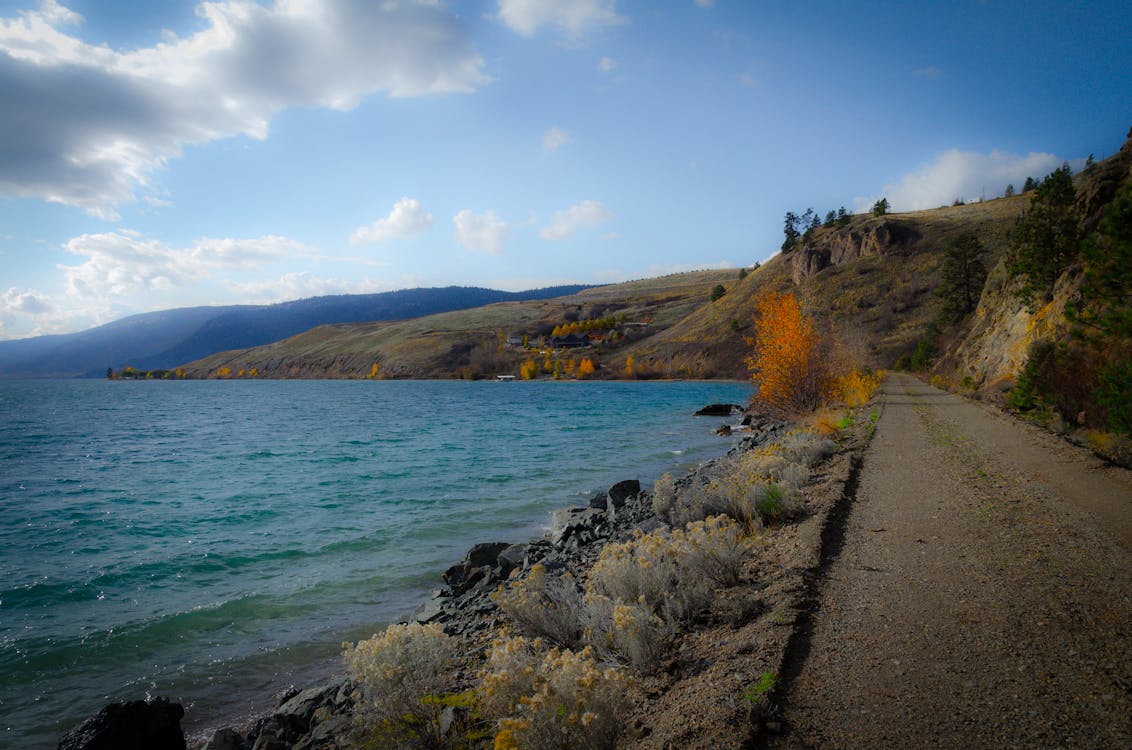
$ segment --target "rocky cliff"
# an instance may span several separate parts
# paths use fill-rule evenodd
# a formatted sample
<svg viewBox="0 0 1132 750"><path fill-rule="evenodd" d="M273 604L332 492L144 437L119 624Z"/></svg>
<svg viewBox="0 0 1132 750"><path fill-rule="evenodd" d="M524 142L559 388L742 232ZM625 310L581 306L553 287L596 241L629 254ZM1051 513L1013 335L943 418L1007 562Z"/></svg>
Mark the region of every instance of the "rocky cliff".
<svg viewBox="0 0 1132 750"><path fill-rule="evenodd" d="M849 227L825 228L816 230L812 238L792 253L792 277L795 284L802 284L827 267L841 265L861 258L906 253L921 239L922 235L914 226L893 218L883 217L875 217L853 222Z"/></svg>
<svg viewBox="0 0 1132 750"><path fill-rule="evenodd" d="M977 307L966 328L945 353L935 368L935 373L947 378L970 377L975 387L989 393L1005 389L1013 383L1025 362L1031 345L1038 340L1066 340L1070 326L1064 315L1066 304L1078 300L1083 270L1080 261L1072 264L1062 273L1049 297L1029 309L1016 297L1017 284L1010 281L1005 258L1001 258L994 266L989 274ZM1095 230L1101 216L1122 184L1132 183L1132 129L1128 139L1117 154L1087 169L1075 177L1077 195L1076 208L1085 235Z"/></svg>

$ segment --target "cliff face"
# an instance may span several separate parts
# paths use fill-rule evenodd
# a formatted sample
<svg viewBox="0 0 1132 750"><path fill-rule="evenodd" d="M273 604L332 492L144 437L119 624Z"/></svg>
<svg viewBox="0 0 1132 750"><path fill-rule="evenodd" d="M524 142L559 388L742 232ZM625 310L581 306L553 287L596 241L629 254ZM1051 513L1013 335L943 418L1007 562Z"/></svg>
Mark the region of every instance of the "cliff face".
<svg viewBox="0 0 1132 750"><path fill-rule="evenodd" d="M898 220L880 217L847 227L817 230L814 238L793 252L792 263L792 276L795 284L802 284L825 268L840 265L866 257L907 253L921 238L920 232L911 226Z"/></svg>
<svg viewBox="0 0 1132 750"><path fill-rule="evenodd" d="M1068 267L1057 281L1050 299L1029 311L1015 296L1017 285L1010 281L1004 258L992 268L968 329L943 356L934 371L944 376L969 376L980 389L990 392L1005 389L1013 383L1025 362L1031 345L1038 340L1065 340L1069 334L1069 324L1064 315L1065 305L1078 299L1083 270L1080 261ZM1118 154L1095 165L1076 178L1077 196L1076 207L1084 234L1094 231L1100 218L1122 184L1132 181L1132 130Z"/></svg>

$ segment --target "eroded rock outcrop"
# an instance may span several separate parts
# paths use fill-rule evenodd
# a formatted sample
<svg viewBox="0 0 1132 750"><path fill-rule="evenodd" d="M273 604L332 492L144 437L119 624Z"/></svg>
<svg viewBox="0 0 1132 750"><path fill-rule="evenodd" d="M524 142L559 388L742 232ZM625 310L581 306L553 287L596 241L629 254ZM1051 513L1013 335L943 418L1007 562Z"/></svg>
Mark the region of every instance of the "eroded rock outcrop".
<svg viewBox="0 0 1132 750"><path fill-rule="evenodd" d="M865 257L904 253L922 237L913 227L894 219L871 219L862 224L830 230L819 230L815 238L801 246L793 252L792 265L792 277L795 284L801 284L825 268L850 262Z"/></svg>

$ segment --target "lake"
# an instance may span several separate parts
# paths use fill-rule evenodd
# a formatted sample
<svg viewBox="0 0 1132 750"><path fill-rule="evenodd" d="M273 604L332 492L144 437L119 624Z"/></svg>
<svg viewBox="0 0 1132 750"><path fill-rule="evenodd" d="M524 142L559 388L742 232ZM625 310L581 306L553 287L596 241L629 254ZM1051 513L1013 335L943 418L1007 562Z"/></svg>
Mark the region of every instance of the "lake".
<svg viewBox="0 0 1132 750"><path fill-rule="evenodd" d="M691 416L697 408L713 402L746 403L751 388L732 382L192 381L0 381L0 674L0 745L53 748L61 733L109 701L164 695L185 703L187 732L265 710L273 694L293 683L302 685L338 668L340 646L405 617L441 583L439 575L477 541L522 541L541 534L553 509L584 503L593 492L630 477L647 484L666 471L683 471L726 451L731 442L712 433L724 419Z"/></svg>

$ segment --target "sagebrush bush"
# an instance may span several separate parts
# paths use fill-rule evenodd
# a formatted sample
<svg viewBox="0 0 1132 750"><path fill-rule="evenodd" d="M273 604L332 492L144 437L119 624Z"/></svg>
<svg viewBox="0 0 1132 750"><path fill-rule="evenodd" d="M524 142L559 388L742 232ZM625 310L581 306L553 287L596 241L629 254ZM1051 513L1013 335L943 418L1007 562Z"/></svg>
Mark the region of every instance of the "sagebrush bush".
<svg viewBox="0 0 1132 750"><path fill-rule="evenodd" d="M657 615L651 607L642 600L628 603L613 600L606 596L592 593L586 596L587 610L590 616L586 636L593 648L606 661L628 664L641 673L647 674L657 671L663 664L666 654L670 654L677 632L676 624Z"/></svg>
<svg viewBox="0 0 1132 750"><path fill-rule="evenodd" d="M684 551L679 564L682 579L704 577L720 586L728 587L738 584L741 578L743 565L752 550L753 541L736 522L725 516L712 516L703 521L693 522L682 531L673 531L673 543L683 547Z"/></svg>
<svg viewBox="0 0 1132 750"><path fill-rule="evenodd" d="M797 502L797 491L810 480L812 466L835 452L837 444L812 430L793 430L774 443L717 461L689 481L679 483L666 475L654 484L654 509L661 518L676 528L717 515L725 515L745 525L750 532L769 522L780 522L797 515L801 509Z"/></svg>
<svg viewBox="0 0 1132 750"><path fill-rule="evenodd" d="M743 566L752 549L753 542L739 523L725 516L714 516L689 524L686 528L642 534L627 542L607 545L592 570L586 588L586 602L589 619L586 636L604 657L621 661L644 673L653 672L662 665L678 630L689 623L710 604L717 586L733 586L741 580Z"/></svg>
<svg viewBox="0 0 1132 750"><path fill-rule="evenodd" d="M544 565L539 564L532 566L527 576L498 591L491 597L499 606L517 625L524 635L546 638L557 645L569 648L578 647L586 624L585 603L573 577L568 573L558 576L549 575Z"/></svg>
<svg viewBox="0 0 1132 750"><path fill-rule="evenodd" d="M623 543L606 544L591 570L586 589L586 594L604 596L615 602L640 602L654 613L667 615L667 619L683 621L710 599L710 592L703 580L682 582L680 566L681 551L666 532L659 530L649 534L637 534L633 539Z"/></svg>
<svg viewBox="0 0 1132 750"><path fill-rule="evenodd" d="M577 652L556 648L543 653L540 642L518 637L496 642L489 651L479 690L481 712L497 723L495 750L515 748L562 749L592 748L596 750L615 747L623 726L623 715L628 710L627 679L622 670L600 667L589 648Z"/></svg>
<svg viewBox="0 0 1132 750"><path fill-rule="evenodd" d="M344 662L348 673L358 687L359 693L355 717L362 737L383 747L398 748L438 748L447 746L440 718L445 706L441 700L451 686L457 651L456 641L445 634L439 625L402 624L389 626L384 632L354 645L345 644Z"/></svg>

